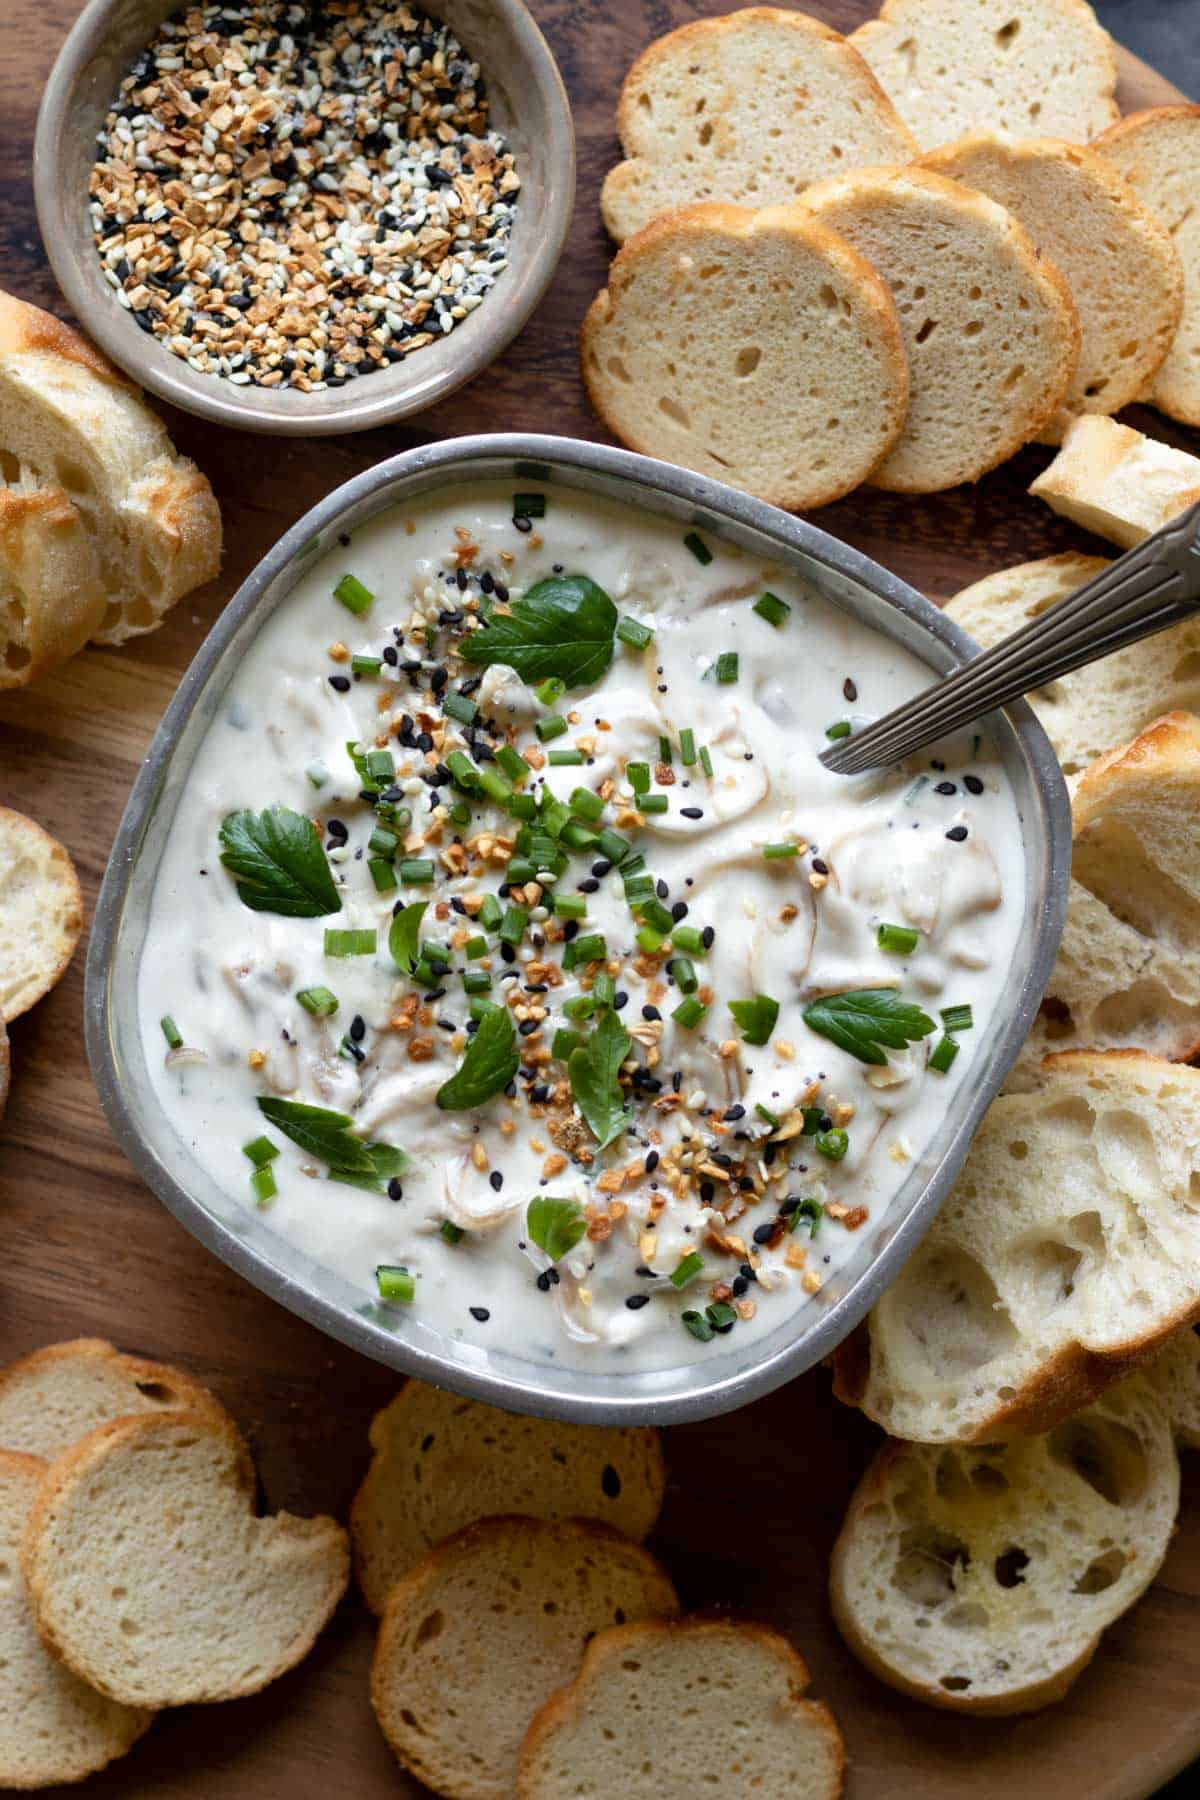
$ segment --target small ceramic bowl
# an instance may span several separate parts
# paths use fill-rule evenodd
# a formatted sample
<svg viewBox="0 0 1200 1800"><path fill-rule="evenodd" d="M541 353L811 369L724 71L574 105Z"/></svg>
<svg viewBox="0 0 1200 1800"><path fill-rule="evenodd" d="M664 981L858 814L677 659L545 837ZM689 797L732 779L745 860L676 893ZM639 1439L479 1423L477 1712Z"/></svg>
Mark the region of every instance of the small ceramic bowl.
<svg viewBox="0 0 1200 1800"><path fill-rule="evenodd" d="M550 49L521 0L421 0L426 12L446 21L484 71L494 124L512 144L522 182L507 267L481 305L444 338L375 373L352 380L344 387L311 393L234 385L225 377L200 374L142 329L116 300L94 246L87 194L98 131L122 79L163 19L180 8L180 0L90 0L69 35L48 79L38 119L34 155L35 206L49 258L66 299L85 330L132 379L167 402L219 424L283 435L322 435L366 430L409 417L443 399L488 366L520 331L550 284L569 226L576 191L574 134L567 95Z"/></svg>

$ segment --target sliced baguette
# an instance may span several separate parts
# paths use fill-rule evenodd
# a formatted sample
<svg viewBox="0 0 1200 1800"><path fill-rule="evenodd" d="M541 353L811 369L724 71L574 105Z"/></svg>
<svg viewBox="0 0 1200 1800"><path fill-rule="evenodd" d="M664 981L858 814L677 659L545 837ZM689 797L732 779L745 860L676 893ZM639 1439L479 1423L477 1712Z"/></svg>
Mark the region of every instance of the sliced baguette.
<svg viewBox="0 0 1200 1800"><path fill-rule="evenodd" d="M103 1339L79 1339L46 1346L0 1370L0 1447L51 1460L103 1424L135 1414L187 1409L227 1422L227 1414L207 1388L174 1367L123 1354Z"/></svg>
<svg viewBox="0 0 1200 1800"><path fill-rule="evenodd" d="M373 1461L353 1503L350 1526L358 1582L371 1609L382 1613L390 1588L434 1545L487 1512L504 1511L546 1519L595 1518L636 1540L647 1536L659 1515L665 1488L665 1466L659 1434L654 1429L589 1427L509 1414L412 1379L370 1425ZM0 1388L0 1427L4 1421Z"/></svg>
<svg viewBox="0 0 1200 1800"><path fill-rule="evenodd" d="M192 461L176 455L161 421L145 404L139 392L78 333L55 317L0 291L0 448L35 472L40 482L60 484L93 532L108 600L94 640L113 645L155 628L174 601L218 573L221 550L220 516L211 488Z"/></svg>
<svg viewBox="0 0 1200 1800"><path fill-rule="evenodd" d="M1147 1369L1145 1377L1153 1383L1165 1407L1177 1442L1189 1450L1200 1450L1200 1329L1190 1324L1174 1335L1158 1358Z"/></svg>
<svg viewBox="0 0 1200 1800"><path fill-rule="evenodd" d="M23 1552L24 1573L38 1631L54 1654L91 1686L124 1704L157 1707L231 1699L258 1691L305 1658L349 1583L347 1534L331 1519L254 1515L255 1473L245 1446L232 1423L205 1413L177 1411L130 1416L99 1428L50 1465L29 1521Z"/></svg>
<svg viewBox="0 0 1200 1800"><path fill-rule="evenodd" d="M1200 499L1200 460L1108 418L1088 416L1075 419L1067 429L1058 455L1029 487L1030 494L1044 500L1057 513L1124 548L1131 548Z"/></svg>
<svg viewBox="0 0 1200 1800"><path fill-rule="evenodd" d="M154 1712L125 1707L95 1692L52 1657L35 1630L20 1570L21 1540L47 1465L35 1458L0 1449L0 1642L0 1788L28 1790L81 1780L125 1754L150 1726Z"/></svg>
<svg viewBox="0 0 1200 1800"><path fill-rule="evenodd" d="M1053 136L1084 144L1120 117L1116 101L1117 66L1113 42L1083 0L941 0L885 0L877 17L862 25L850 36L924 150L942 145L981 125L993 125L1016 137Z"/></svg>
<svg viewBox="0 0 1200 1800"><path fill-rule="evenodd" d="M1168 416L1191 425L1200 425L1200 211L1195 204L1200 175L1200 106L1180 104L1137 112L1110 127L1093 145L1130 183L1173 238L1184 270L1185 294L1183 317L1171 350L1149 384L1145 397Z"/></svg>
<svg viewBox="0 0 1200 1800"><path fill-rule="evenodd" d="M16 465L6 482L0 455L0 689L25 686L54 669L80 650L100 625L106 607L98 553L86 520L58 484L42 485L32 473Z"/></svg>
<svg viewBox="0 0 1200 1800"><path fill-rule="evenodd" d="M1164 1560L1179 1504L1179 1467L1165 1408L1149 1381L1137 1376L1043 1436L978 1448L887 1443L867 1470L852 1499L831 1559L831 1594L835 1620L849 1647L879 1679L920 1701L954 1711L991 1716L1032 1711L1062 1698L1093 1656L1104 1630L1144 1592Z"/></svg>
<svg viewBox="0 0 1200 1800"><path fill-rule="evenodd" d="M1066 280L1078 314L1081 337L1079 362L1060 417L1047 426L1042 436L1057 442L1073 414L1112 414L1133 402L1167 355L1183 312L1183 270L1170 235L1140 202L1133 188L1101 157L1084 147L1045 137L1010 142L990 130L978 130L922 158L920 165L985 193L1012 213Z"/></svg>
<svg viewBox="0 0 1200 1800"><path fill-rule="evenodd" d="M591 304L582 331L582 367L590 398L609 429L633 449L698 470L785 507L804 511L834 500L858 485L899 436L908 398L908 370L897 313L886 287L860 254L796 205L753 211L709 203L664 215L625 244L611 267L608 286Z"/></svg>
<svg viewBox="0 0 1200 1800"><path fill-rule="evenodd" d="M635 62L622 87L616 122L626 160L608 172L600 203L606 228L620 244L665 211L708 200L758 207L793 200L805 186L841 168L909 160L918 148L862 59L837 32L802 13L767 7L755 7L687 24L652 43Z"/></svg>
<svg viewBox="0 0 1200 1800"><path fill-rule="evenodd" d="M1079 326L1067 284L1012 215L986 196L924 169L860 171L817 184L801 200L824 225L846 239L885 279L899 312L911 374L907 419L899 440L870 473L872 485L903 492L926 493L976 480L1038 434L1057 413L1070 389L1079 356Z"/></svg>
<svg viewBox="0 0 1200 1800"><path fill-rule="evenodd" d="M729 1794L770 1796L770 1800L836 1800L844 1787L845 1753L836 1722L826 1705L804 1698L810 1679L807 1667L788 1640L765 1625L693 1618L630 1624L602 1631L591 1641L576 1679L545 1703L528 1728L521 1752L515 1800L670 1800L690 1800L712 1782L715 1769ZM702 1721L705 1729L664 1730L664 1721Z"/></svg>
<svg viewBox="0 0 1200 1800"><path fill-rule="evenodd" d="M1200 1224L1193 1198L1200 1181L1200 1070L1130 1051L1073 1052L1047 1057L1037 1090L1002 1096L992 1104L939 1218L859 1331L834 1354L838 1397L859 1406L893 1435L919 1442L989 1442L1050 1429L1156 1354L1175 1331L1200 1315Z"/></svg>
<svg viewBox="0 0 1200 1800"><path fill-rule="evenodd" d="M668 1575L647 1551L597 1523L543 1521L513 1516L489 1519L467 1527L438 1546L392 1589L381 1624L372 1672L372 1701L383 1733L405 1769L449 1800L511 1800L522 1738L534 1714L557 1688L575 1676L590 1638L607 1627L649 1617L675 1617L679 1604Z"/></svg>
<svg viewBox="0 0 1200 1800"><path fill-rule="evenodd" d="M19 813L0 806L0 1015L10 1022L28 1010L58 982L73 954L82 929L82 896L76 872L66 849L32 820Z"/></svg>

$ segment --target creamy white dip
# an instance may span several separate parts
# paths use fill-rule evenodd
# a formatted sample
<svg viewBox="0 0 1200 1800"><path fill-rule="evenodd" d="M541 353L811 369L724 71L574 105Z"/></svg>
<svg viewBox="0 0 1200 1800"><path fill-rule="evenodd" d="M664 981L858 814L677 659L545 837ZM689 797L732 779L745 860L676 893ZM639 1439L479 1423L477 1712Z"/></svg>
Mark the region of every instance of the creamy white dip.
<svg viewBox="0 0 1200 1800"><path fill-rule="evenodd" d="M140 977L139 1010L158 1097L181 1137L229 1195L264 1206L270 1227L376 1298L378 1268L395 1271L423 1323L477 1346L598 1370L670 1366L773 1328L806 1304L882 1216L979 1055L1013 960L1022 917L1023 849L1014 799L993 746L971 737L904 770L846 781L817 762L830 730L858 727L926 684L925 665L750 554L637 511L550 489L542 517L515 523L512 488L472 489L380 517L312 568L254 641L189 771L156 879ZM509 668L463 661L464 634L491 605L519 617L536 582L584 574L653 635L643 649L619 639L600 681L546 701ZM221 855L220 827L232 813L282 807L318 821L339 910L310 918L249 909ZM627 878L597 844L567 849L566 867L498 895L523 822L494 800L445 779L452 751L508 784L488 752L505 743L527 764L524 795L595 795L568 838L614 830L645 863ZM262 1096L339 1112L357 1140L404 1149L408 1167L377 1187L349 1185L259 1110ZM814 999L857 990L888 990L926 1015L926 1030L868 1064L805 1021ZM504 1006L521 1066L508 1090L464 1110L443 1110L436 1098L468 1054L471 1000ZM620 1089L629 1120L607 1149L579 1113L569 1031L585 1043L607 1017L629 1033ZM425 900L419 940L435 947L414 981L388 954L394 908ZM534 1240L527 1208L536 1195L567 1202L555 1219L584 1233L556 1262ZM346 746L389 751L396 771L380 807L363 786ZM374 953L326 955L326 931L375 931ZM748 1043L728 1004L757 997L766 1044ZM949 1070L942 1009L970 1007ZM333 595L348 573L374 597L358 615ZM571 940L598 935L603 953L563 973ZM437 697L465 691L479 719L447 717ZM509 952L484 918L518 905ZM277 1152L261 1177L242 1147L264 1136ZM318 1017L296 997L326 988L338 1011ZM433 863L432 883L399 880L404 858ZM356 675L346 653L380 661ZM672 913L689 951L665 934ZM164 1013L184 1048L164 1043Z"/></svg>

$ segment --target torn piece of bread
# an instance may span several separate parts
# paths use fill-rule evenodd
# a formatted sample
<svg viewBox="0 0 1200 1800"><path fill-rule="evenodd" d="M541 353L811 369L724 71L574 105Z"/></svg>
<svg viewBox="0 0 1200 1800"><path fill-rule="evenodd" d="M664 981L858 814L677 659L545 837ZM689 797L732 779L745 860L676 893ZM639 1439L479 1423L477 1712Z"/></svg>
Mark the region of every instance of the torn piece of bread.
<svg viewBox="0 0 1200 1800"><path fill-rule="evenodd" d="M178 598L218 574L221 551L221 523L211 486L191 461L176 454L163 425L135 388L77 332L53 316L0 291L0 449L33 472L42 485L60 485L84 519L96 541L107 605L93 641L112 645L155 628Z"/></svg>
<svg viewBox="0 0 1200 1800"><path fill-rule="evenodd" d="M643 1622L607 1629L592 1639L575 1680L552 1697L533 1720L522 1745L515 1800L630 1800L691 1800L713 1782L716 1770L729 1794L760 1794L773 1800L837 1800L844 1786L845 1754L837 1723L826 1705L804 1697L811 1677L805 1664L786 1637L761 1624L723 1619L692 1618ZM687 1729L687 1721L704 1719L703 1731ZM664 1729L664 1721L684 1721L682 1730Z"/></svg>
<svg viewBox="0 0 1200 1800"><path fill-rule="evenodd" d="M1200 1327L1189 1325L1174 1335L1160 1355L1146 1370L1144 1377L1154 1385L1165 1407L1177 1443L1192 1451L1200 1450Z"/></svg>
<svg viewBox="0 0 1200 1800"><path fill-rule="evenodd" d="M837 32L802 13L770 7L755 7L687 24L650 44L624 79L616 122L626 160L608 172L600 205L606 227L617 242L623 242L661 213L706 200L757 207L790 201L808 184L842 168L907 161L918 148L862 59Z"/></svg>
<svg viewBox="0 0 1200 1800"><path fill-rule="evenodd" d="M1200 460L1110 419L1086 415L1073 421L1065 433L1059 453L1027 490L1074 523L1128 550L1200 499Z"/></svg>
<svg viewBox="0 0 1200 1800"><path fill-rule="evenodd" d="M0 451L0 690L27 685L61 664L81 649L101 623L105 608L105 596L96 546L85 519L58 484L42 486L31 472L16 464L6 470L7 458Z"/></svg>
<svg viewBox="0 0 1200 1800"><path fill-rule="evenodd" d="M1037 1082L1041 1056L1052 1051L1128 1047L1173 1060L1188 1060L1200 1052L1200 867L1194 849L1200 841L1200 718L1182 712L1164 715L1129 744L1099 759L1079 780L1073 792L1073 876L1064 931L1041 1011L1006 1086L1011 1090Z"/></svg>
<svg viewBox="0 0 1200 1800"><path fill-rule="evenodd" d="M48 1647L83 1680L123 1704L160 1707L231 1699L259 1691L306 1657L349 1583L347 1534L331 1518L255 1517L255 1473L245 1446L233 1425L210 1414L176 1411L129 1416L97 1429L50 1465L30 1518L23 1551L23 1569L37 1627Z"/></svg>
<svg viewBox="0 0 1200 1800"><path fill-rule="evenodd" d="M1139 201L1134 189L1102 158L1084 147L1045 137L1012 142L984 128L924 156L920 165L983 192L1010 211L1065 278L1079 317L1081 340L1079 363L1059 418L1046 427L1043 437L1056 442L1074 414L1112 414L1133 403L1168 353L1183 311L1183 271L1170 234Z"/></svg>
<svg viewBox="0 0 1200 1800"><path fill-rule="evenodd" d="M985 195L923 169L864 170L828 180L807 191L801 202L825 225L844 238L884 277L899 312L910 369L910 392L905 426L895 445L869 474L872 485L906 493L934 492L977 479L1038 434L1057 413L1070 389L1079 355L1079 325L1067 285L1014 217Z"/></svg>
<svg viewBox="0 0 1200 1800"><path fill-rule="evenodd" d="M1184 269L1185 295L1183 318L1169 354L1149 384L1144 397L1168 416L1191 425L1200 425L1200 210L1195 201L1200 178L1200 105L1178 104L1135 113L1115 124L1096 140L1094 148L1106 157L1134 187L1142 201L1171 234Z"/></svg>
<svg viewBox="0 0 1200 1800"><path fill-rule="evenodd" d="M859 1406L893 1435L919 1442L988 1442L1052 1428L1158 1352L1174 1331L1200 1315L1200 1221L1193 1198L1200 1183L1200 1070L1130 1051L1073 1052L1047 1057L1036 1091L1003 1095L991 1105L942 1213L865 1323L834 1355L838 1397Z"/></svg>
<svg viewBox="0 0 1200 1800"><path fill-rule="evenodd" d="M35 1458L0 1449L0 1631L0 1788L26 1790L79 1781L124 1755L148 1728L154 1712L126 1707L94 1691L52 1657L35 1630L20 1570L20 1545L47 1464Z"/></svg>
<svg viewBox="0 0 1200 1800"><path fill-rule="evenodd" d="M1125 648L1118 657L1104 658L1061 678L1029 697L1068 777L1079 773L1106 751L1127 742L1165 711L1200 712L1200 619L1192 619ZM1003 570L964 589L946 604L946 612L986 649L1014 631L1108 565L1106 559L1068 553Z"/></svg>
<svg viewBox="0 0 1200 1800"><path fill-rule="evenodd" d="M674 1617L680 1609L670 1578L648 1551L599 1524L498 1516L470 1526L441 1543L392 1589L380 1628L372 1672L372 1701L383 1733L402 1765L436 1793L458 1800L512 1800L522 1736L536 1712L578 1669L589 1639L607 1627L650 1617Z"/></svg>
<svg viewBox="0 0 1200 1800"><path fill-rule="evenodd" d="M796 204L753 211L708 203L664 215L626 243L611 266L608 286L594 300L582 328L582 368L591 401L609 429L632 449L700 471L789 509L806 510L832 501L856 487L899 437L908 399L908 368L896 309L882 280L858 252Z"/></svg>
<svg viewBox="0 0 1200 1800"><path fill-rule="evenodd" d="M1062 1698L1096 1652L1103 1632L1146 1590L1164 1560L1179 1505L1179 1464L1164 1406L1147 1378L1135 1377L1045 1435L982 1448L885 1443L854 1492L831 1561L831 1595L836 1623L850 1648L881 1680L918 1700L952 1711L993 1716L1032 1711Z"/></svg>
<svg viewBox="0 0 1200 1800"><path fill-rule="evenodd" d="M30 818L0 806L0 1015L10 1022L28 1010L58 982L70 960L82 930L82 896L77 875L66 849Z"/></svg>
<svg viewBox="0 0 1200 1800"><path fill-rule="evenodd" d="M227 1422L227 1414L209 1390L177 1368L123 1354L104 1339L78 1339L48 1345L0 1369L0 1447L52 1460L104 1423L139 1413L184 1409L201 1412Z"/></svg>
<svg viewBox="0 0 1200 1800"><path fill-rule="evenodd" d="M940 146L979 126L992 125L1016 137L1053 136L1084 144L1120 117L1116 101L1117 67L1113 41L1083 0L919 0L884 0L878 16L853 31L849 40L868 62L901 116L924 150Z"/></svg>
<svg viewBox="0 0 1200 1800"><path fill-rule="evenodd" d="M656 1429L583 1426L508 1413L411 1379L370 1425L373 1460L353 1504L350 1526L358 1582L371 1609L382 1613L391 1586L435 1544L486 1513L511 1512L546 1519L595 1518L638 1540L652 1530L662 1505L666 1475L661 1440ZM3 1439L3 1387L0 1383L0 1443Z"/></svg>

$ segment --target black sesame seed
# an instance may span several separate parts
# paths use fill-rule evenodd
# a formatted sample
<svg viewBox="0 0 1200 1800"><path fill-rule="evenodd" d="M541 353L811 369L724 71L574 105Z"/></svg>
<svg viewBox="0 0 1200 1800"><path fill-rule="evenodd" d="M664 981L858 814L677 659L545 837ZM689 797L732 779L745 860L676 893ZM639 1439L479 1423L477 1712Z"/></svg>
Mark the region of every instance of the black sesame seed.
<svg viewBox="0 0 1200 1800"><path fill-rule="evenodd" d="M599 881L593 877L586 877L578 883L578 891L588 894L596 892L599 887Z"/></svg>
<svg viewBox="0 0 1200 1800"><path fill-rule="evenodd" d="M399 1179L395 1177L388 1181L387 1192L388 1196L392 1201L397 1202L403 1198L403 1188Z"/></svg>
<svg viewBox="0 0 1200 1800"><path fill-rule="evenodd" d="M984 782L975 775L968 774L963 777L963 783L968 792L977 796L982 794L984 790Z"/></svg>
<svg viewBox="0 0 1200 1800"><path fill-rule="evenodd" d="M655 890L657 898L661 901L665 901L668 897L669 893L669 886L665 880L660 879L656 881Z"/></svg>
<svg viewBox="0 0 1200 1800"><path fill-rule="evenodd" d="M536 1277L536 1284L539 1290L543 1292L548 1292L551 1284L550 1279L550 1271L544 1271Z"/></svg>
<svg viewBox="0 0 1200 1800"><path fill-rule="evenodd" d="M630 1310L639 1310L649 1303L650 1295L641 1293L632 1295L627 1297L625 1303L626 1307Z"/></svg>
<svg viewBox="0 0 1200 1800"><path fill-rule="evenodd" d="M361 1015L355 1015L349 1027L349 1036L356 1043L361 1042L366 1032L366 1024Z"/></svg>
<svg viewBox="0 0 1200 1800"><path fill-rule="evenodd" d="M518 1029L521 1036L526 1037L531 1035L539 1029L540 1021L533 1019L527 1019L519 1022Z"/></svg>
<svg viewBox="0 0 1200 1800"><path fill-rule="evenodd" d="M702 943L705 949L710 948L715 940L715 932L714 928L710 926L705 926L702 931L701 936Z"/></svg>
<svg viewBox="0 0 1200 1800"><path fill-rule="evenodd" d="M704 816L702 808L693 806L680 808L682 816L692 820L700 819Z"/></svg>
<svg viewBox="0 0 1200 1800"><path fill-rule="evenodd" d="M946 839L955 842L961 842L967 839L968 835L968 828L964 825L959 825L949 829L945 834Z"/></svg>
<svg viewBox="0 0 1200 1800"><path fill-rule="evenodd" d="M813 857L812 862L812 868L815 873L826 875L828 874L828 865L824 860L818 857Z"/></svg>
<svg viewBox="0 0 1200 1800"><path fill-rule="evenodd" d="M936 783L934 791L940 795L952 795L956 794L957 790L956 784L952 781L947 780Z"/></svg>
<svg viewBox="0 0 1200 1800"><path fill-rule="evenodd" d="M651 1022L660 1020L662 1016L660 1010L654 1005L648 1003L643 1005L642 1009L642 1018Z"/></svg>
<svg viewBox="0 0 1200 1800"><path fill-rule="evenodd" d="M489 1176L489 1181L493 1190L499 1192L503 1185L503 1174L497 1170L493 1170Z"/></svg>
<svg viewBox="0 0 1200 1800"><path fill-rule="evenodd" d="M644 1168L647 1173L651 1173L658 1167L660 1160L660 1153L656 1150L652 1150L647 1153L644 1162Z"/></svg>
<svg viewBox="0 0 1200 1800"><path fill-rule="evenodd" d="M597 879L602 878L610 872L613 866L611 861L606 859L600 859L591 865L591 875Z"/></svg>
<svg viewBox="0 0 1200 1800"><path fill-rule="evenodd" d="M469 1309L470 1315L477 1321L481 1323L486 1323L490 1318L490 1311L486 1307L478 1306L471 1306Z"/></svg>
<svg viewBox="0 0 1200 1800"><path fill-rule="evenodd" d="M688 914L689 910L688 903L681 901L676 901L671 908L672 917L675 922L679 922L685 918Z"/></svg>
<svg viewBox="0 0 1200 1800"><path fill-rule="evenodd" d="M857 700L858 696L858 690L855 682L851 678L847 677L843 684L843 696L849 702L853 702Z"/></svg>
<svg viewBox="0 0 1200 1800"><path fill-rule="evenodd" d="M329 677L329 684L336 691L344 693L350 691L351 686L351 682L349 678L345 676L336 674Z"/></svg>
<svg viewBox="0 0 1200 1800"><path fill-rule="evenodd" d="M774 1220L757 1227L753 1234L753 1239L756 1244L761 1245L767 1244L775 1232L776 1226Z"/></svg>
<svg viewBox="0 0 1200 1800"><path fill-rule="evenodd" d="M733 1122L741 1119L746 1116L746 1110L745 1106L739 1103L735 1103L726 1110L723 1116L724 1122Z"/></svg>

